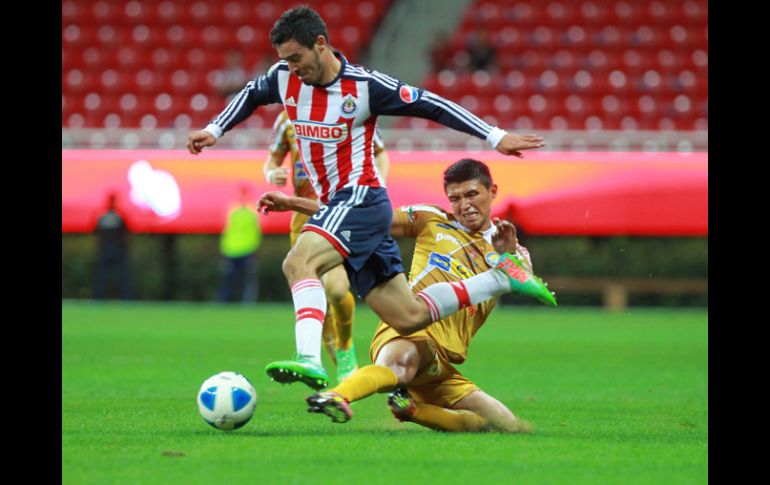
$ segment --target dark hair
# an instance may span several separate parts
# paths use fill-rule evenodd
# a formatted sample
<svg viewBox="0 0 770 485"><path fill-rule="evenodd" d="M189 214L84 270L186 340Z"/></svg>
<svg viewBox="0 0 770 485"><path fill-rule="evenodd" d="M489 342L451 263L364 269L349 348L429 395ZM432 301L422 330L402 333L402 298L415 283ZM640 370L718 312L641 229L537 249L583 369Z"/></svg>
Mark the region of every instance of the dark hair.
<svg viewBox="0 0 770 485"><path fill-rule="evenodd" d="M488 190L493 183L489 167L482 162L472 159L466 158L458 161L449 166L443 173L444 189L446 190L447 185L453 183L461 183L470 180L479 180Z"/></svg>
<svg viewBox="0 0 770 485"><path fill-rule="evenodd" d="M306 5L303 5L289 10L283 13L275 23L270 33L270 40L273 46L277 46L293 39L299 44L309 48L312 48L318 35L323 35L328 42L329 38L325 22L317 12Z"/></svg>

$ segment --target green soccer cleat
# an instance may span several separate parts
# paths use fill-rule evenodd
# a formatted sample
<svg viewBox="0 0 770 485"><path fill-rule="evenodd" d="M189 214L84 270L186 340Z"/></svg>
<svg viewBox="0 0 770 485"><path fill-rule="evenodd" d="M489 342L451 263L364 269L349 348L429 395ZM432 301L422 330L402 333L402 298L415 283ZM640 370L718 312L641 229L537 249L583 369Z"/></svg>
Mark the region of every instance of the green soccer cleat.
<svg viewBox="0 0 770 485"><path fill-rule="evenodd" d="M388 395L388 405L394 417L401 422L410 421L416 409L416 403L405 388L399 388Z"/></svg>
<svg viewBox="0 0 770 485"><path fill-rule="evenodd" d="M524 267L521 257L515 254L503 253L495 267L506 274L513 292L525 295L534 298L548 306L556 307L557 303L555 297L555 293L551 292L541 278L531 273Z"/></svg>
<svg viewBox="0 0 770 485"><path fill-rule="evenodd" d="M348 421L352 418L352 413L349 402L339 394L335 392L322 392L312 395L306 399L308 406L308 412L317 413L322 413L330 417L334 423L344 423Z"/></svg>
<svg viewBox="0 0 770 485"><path fill-rule="evenodd" d="M351 343L350 349L346 350L340 348L336 349L337 371L337 382L340 383L354 373L358 368L355 352L355 346Z"/></svg>
<svg viewBox="0 0 770 485"><path fill-rule="evenodd" d="M266 366L265 371L272 380L285 384L293 383L298 381L302 382L315 390L319 390L328 386L329 379L327 374L323 367L313 362L309 357L301 355L296 355L293 360L276 361L271 363Z"/></svg>

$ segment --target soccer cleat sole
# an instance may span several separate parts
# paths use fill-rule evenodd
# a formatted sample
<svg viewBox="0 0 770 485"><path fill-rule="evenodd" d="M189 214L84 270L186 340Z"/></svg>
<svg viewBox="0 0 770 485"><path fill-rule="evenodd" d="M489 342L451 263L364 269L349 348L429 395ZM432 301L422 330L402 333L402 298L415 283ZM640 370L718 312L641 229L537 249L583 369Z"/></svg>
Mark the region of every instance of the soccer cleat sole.
<svg viewBox="0 0 770 485"><path fill-rule="evenodd" d="M412 398L407 391L399 390L389 393L387 402L393 416L401 422L406 422L410 421L415 411L415 404Z"/></svg>
<svg viewBox="0 0 770 485"><path fill-rule="evenodd" d="M267 375L274 381L283 384L290 384L296 382L301 382L315 390L320 390L326 388L328 385L328 381L320 378L306 376L293 371L280 368L271 368L266 370Z"/></svg>
<svg viewBox="0 0 770 485"><path fill-rule="evenodd" d="M307 398L306 401L308 404L308 412L313 413L320 413L329 416L334 423L344 423L348 421L352 418L352 413L346 403L337 401L331 398L325 398L318 395L314 395ZM345 408L347 405L347 411Z"/></svg>

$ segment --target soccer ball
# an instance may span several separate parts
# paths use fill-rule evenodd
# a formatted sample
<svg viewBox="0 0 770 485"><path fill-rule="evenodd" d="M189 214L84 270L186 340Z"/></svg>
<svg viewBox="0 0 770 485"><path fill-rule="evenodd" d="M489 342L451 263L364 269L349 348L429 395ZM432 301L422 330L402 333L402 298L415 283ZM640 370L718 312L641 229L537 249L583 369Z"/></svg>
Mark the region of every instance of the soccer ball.
<svg viewBox="0 0 770 485"><path fill-rule="evenodd" d="M225 371L217 374L205 380L201 386L197 398L198 409L203 418L209 425L222 430L231 430L239 428L246 424L252 416L256 405L257 397L256 391L247 378L236 372Z"/></svg>

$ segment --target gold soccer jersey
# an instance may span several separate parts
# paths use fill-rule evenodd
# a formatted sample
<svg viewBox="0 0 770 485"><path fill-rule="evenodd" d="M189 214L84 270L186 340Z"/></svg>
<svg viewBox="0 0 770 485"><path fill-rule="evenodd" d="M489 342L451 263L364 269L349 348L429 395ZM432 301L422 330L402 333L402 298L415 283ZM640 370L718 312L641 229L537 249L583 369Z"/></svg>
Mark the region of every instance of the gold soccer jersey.
<svg viewBox="0 0 770 485"><path fill-rule="evenodd" d="M269 153L283 157L290 153L292 178L295 196L316 200L317 196L300 158L294 128L286 112L282 111L274 121L272 133L272 141L269 147ZM309 218L306 214L294 212L290 224L290 237L292 247L302 228ZM384 149L384 144L376 129L374 139L374 157L378 156Z"/></svg>
<svg viewBox="0 0 770 485"><path fill-rule="evenodd" d="M405 234L417 238L409 278L410 286L415 293L434 283L457 281L489 270L496 262L499 256L491 243L491 236L494 231L494 226L483 233L469 233L448 212L432 206L415 205L400 208L393 215L399 220L393 223L406 228ZM438 344L438 351L444 359L453 364L461 364L465 360L470 342L496 304L497 298L476 305L470 306L431 325L425 329L414 333L410 337L428 336ZM383 344L399 335L382 321L377 328L371 345L372 361Z"/></svg>

